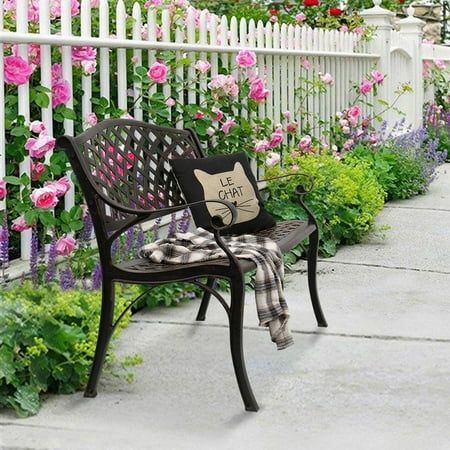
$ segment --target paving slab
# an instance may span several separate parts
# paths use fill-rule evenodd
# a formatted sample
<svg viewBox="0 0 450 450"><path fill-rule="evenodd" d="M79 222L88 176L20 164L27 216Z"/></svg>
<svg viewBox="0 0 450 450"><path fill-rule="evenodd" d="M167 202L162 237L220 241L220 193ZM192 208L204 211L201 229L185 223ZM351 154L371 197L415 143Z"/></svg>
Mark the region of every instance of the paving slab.
<svg viewBox="0 0 450 450"><path fill-rule="evenodd" d="M234 377L228 345L228 330L224 327L206 327L136 323L125 330L119 344L119 353L139 352L146 362L136 369L136 381L130 385L109 376L103 378L97 399L83 399L81 394L66 396L51 396L38 416L23 420L14 419L11 413L0 418L2 448L65 449L284 449L422 449L445 450L450 442L450 389L449 343L419 342L308 335L296 335L296 345L284 351L276 352L263 331L245 330L245 343L248 372L261 407L257 414L244 412Z"/></svg>
<svg viewBox="0 0 450 450"><path fill-rule="evenodd" d="M449 296L450 274L444 274L338 264L323 263L319 264L318 286L322 306L329 324L329 328L318 328L313 315L305 273L296 273L288 275L285 290L286 297L291 316L290 323L293 330L303 332L368 336L373 335L388 338L397 336L417 338L450 340L450 329L448 325L450 316L450 300ZM143 312L133 317L135 321L178 323L194 323L200 303L197 299L190 303L171 308L159 308ZM227 316L220 303L212 298L205 324L227 324ZM245 322L246 327L257 327L258 323L254 295L250 290L246 295ZM224 295L227 301L229 296Z"/></svg>

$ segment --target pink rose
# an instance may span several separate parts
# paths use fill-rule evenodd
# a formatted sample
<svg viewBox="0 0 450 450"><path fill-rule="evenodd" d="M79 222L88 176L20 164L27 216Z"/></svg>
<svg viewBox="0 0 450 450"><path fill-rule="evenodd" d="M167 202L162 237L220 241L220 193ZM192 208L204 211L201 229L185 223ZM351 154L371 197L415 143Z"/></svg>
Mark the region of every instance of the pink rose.
<svg viewBox="0 0 450 450"><path fill-rule="evenodd" d="M324 73L326 74L320 76L320 78L324 84L331 85L334 83L334 80L331 74L327 73Z"/></svg>
<svg viewBox="0 0 450 450"><path fill-rule="evenodd" d="M41 162L36 163L33 161L31 161L31 180L34 181L38 181L45 171L46 169L46 165Z"/></svg>
<svg viewBox="0 0 450 450"><path fill-rule="evenodd" d="M30 195L30 197L33 203L37 208L46 209L50 209L56 206L58 202L58 198L54 189L48 186L43 187L38 189L34 189Z"/></svg>
<svg viewBox="0 0 450 450"><path fill-rule="evenodd" d="M28 138L25 144L25 148L29 151L31 157L35 158L39 158L44 157L46 153L54 149L56 140L50 136L41 134L38 138Z"/></svg>
<svg viewBox="0 0 450 450"><path fill-rule="evenodd" d="M9 84L18 85L22 85L28 82L30 77L33 72L32 68L22 57L18 56L9 56L4 58L4 79L5 83Z"/></svg>
<svg viewBox="0 0 450 450"><path fill-rule="evenodd" d="M86 124L92 126L96 125L98 121L98 119L95 113L91 112L92 113L88 113L85 120Z"/></svg>
<svg viewBox="0 0 450 450"><path fill-rule="evenodd" d="M56 18L61 16L61 1L63 0L51 0L50 5L50 13L53 18ZM80 4L78 0L71 0L71 15L74 16L78 15L80 11Z"/></svg>
<svg viewBox="0 0 450 450"><path fill-rule="evenodd" d="M364 33L364 28L359 26L359 27L354 28L352 31L353 32L360 35Z"/></svg>
<svg viewBox="0 0 450 450"><path fill-rule="evenodd" d="M97 51L95 48L88 46L74 46L76 47L72 47L72 62L92 61L96 59Z"/></svg>
<svg viewBox="0 0 450 450"><path fill-rule="evenodd" d="M49 182L47 182L44 186L52 188L55 192L57 197L61 197L65 195L70 188L71 186L70 182L67 176L64 176L60 178L60 179Z"/></svg>
<svg viewBox="0 0 450 450"><path fill-rule="evenodd" d="M51 66L51 70L52 82L54 82L58 80L62 77L62 65L58 63L56 63Z"/></svg>
<svg viewBox="0 0 450 450"><path fill-rule="evenodd" d="M282 113L283 117L286 117L284 118L289 119L291 117L292 113L289 111L285 111Z"/></svg>
<svg viewBox="0 0 450 450"><path fill-rule="evenodd" d="M218 122L219 121L223 118L224 114L219 108L213 106L212 111L215 115L215 118L214 116L213 120Z"/></svg>
<svg viewBox="0 0 450 450"><path fill-rule="evenodd" d="M176 101L171 97L169 97L166 101L165 103L167 105L165 106L172 107L176 105Z"/></svg>
<svg viewBox="0 0 450 450"><path fill-rule="evenodd" d="M144 5L145 8L147 8L159 6L162 4L162 0L147 0Z"/></svg>
<svg viewBox="0 0 450 450"><path fill-rule="evenodd" d="M36 120L32 122L31 122L29 127L31 132L38 134L48 131L44 123L40 121Z"/></svg>
<svg viewBox="0 0 450 450"><path fill-rule="evenodd" d="M360 84L359 89L361 93L366 94L370 92L372 90L373 84L371 81L364 79Z"/></svg>
<svg viewBox="0 0 450 450"><path fill-rule="evenodd" d="M279 154L274 152L270 152L268 155L268 156L265 161L265 164L270 167L280 162L280 158L281 159Z"/></svg>
<svg viewBox="0 0 450 450"><path fill-rule="evenodd" d="M258 141L255 143L254 150L257 154L258 153L264 152L269 149L269 141L265 139L265 140Z"/></svg>
<svg viewBox="0 0 450 450"><path fill-rule="evenodd" d="M64 105L68 103L71 97L71 90L70 85L68 81L63 79L59 79L52 83L52 107L55 108L59 105L64 104Z"/></svg>
<svg viewBox="0 0 450 450"><path fill-rule="evenodd" d="M269 148L273 149L274 148L280 145L283 141L283 132L281 128L277 128L273 134L272 134L270 139L269 142Z"/></svg>
<svg viewBox="0 0 450 450"><path fill-rule="evenodd" d="M97 64L96 60L83 60L85 61L81 61L81 64L83 71L86 75L91 75L95 73L96 71Z"/></svg>
<svg viewBox="0 0 450 450"><path fill-rule="evenodd" d="M305 70L309 70L312 66L311 62L307 59L306 58L302 58L300 62L300 64Z"/></svg>
<svg viewBox="0 0 450 450"><path fill-rule="evenodd" d="M168 68L164 63L156 62L149 68L149 69L147 73L148 77L153 81L160 84L165 83L167 79L168 72Z"/></svg>
<svg viewBox="0 0 450 450"><path fill-rule="evenodd" d="M99 8L100 4L100 0L90 0L91 9L92 8Z"/></svg>
<svg viewBox="0 0 450 450"><path fill-rule="evenodd" d="M348 116L351 117L359 117L362 111L360 107L357 105L355 105L350 108L349 108L348 112Z"/></svg>
<svg viewBox="0 0 450 450"><path fill-rule="evenodd" d="M200 60L199 60L195 63L194 68L196 69L200 72L202 73L206 73L210 70L211 66L211 65L208 61Z"/></svg>
<svg viewBox="0 0 450 450"><path fill-rule="evenodd" d="M350 150L354 144L354 140L353 139L349 139L344 143L343 148L346 150Z"/></svg>
<svg viewBox="0 0 450 450"><path fill-rule="evenodd" d="M339 29L340 32L349 32L349 30L348 26L344 25L342 25Z"/></svg>
<svg viewBox="0 0 450 450"><path fill-rule="evenodd" d="M215 133L215 129L212 127L208 127L206 131L206 132L210 137L214 135Z"/></svg>
<svg viewBox="0 0 450 450"><path fill-rule="evenodd" d="M273 16L270 16L269 20L271 21L269 22L276 23L278 22L278 17L276 15L271 15Z"/></svg>
<svg viewBox="0 0 450 450"><path fill-rule="evenodd" d="M374 145L378 143L378 138L377 134L373 133L372 133L369 138L369 143L373 145Z"/></svg>
<svg viewBox="0 0 450 450"><path fill-rule="evenodd" d="M7 193L6 181L2 180L0 182L0 200L2 200L6 197Z"/></svg>
<svg viewBox="0 0 450 450"><path fill-rule="evenodd" d="M203 112L199 111L197 111L194 115L194 119L197 120L199 119L203 119L205 115L204 114Z"/></svg>
<svg viewBox="0 0 450 450"><path fill-rule="evenodd" d="M250 67L254 66L256 63L256 55L253 51L247 50L241 50L236 57L236 62L239 66L243 68Z"/></svg>
<svg viewBox="0 0 450 450"><path fill-rule="evenodd" d="M297 130L298 126L297 122L292 122L288 124L286 128L288 133L295 133Z"/></svg>
<svg viewBox="0 0 450 450"><path fill-rule="evenodd" d="M371 76L374 81L378 84L382 83L384 79L384 74L381 72L377 70L373 70L371 73Z"/></svg>
<svg viewBox="0 0 450 450"><path fill-rule="evenodd" d="M222 125L221 129L225 135L229 134L231 128L235 126L236 124L235 120L233 119L227 119L223 125Z"/></svg>
<svg viewBox="0 0 450 450"><path fill-rule="evenodd" d="M222 95L234 97L237 97L239 92L239 88L234 77L231 75L226 75L220 74L213 77L208 85L208 86L213 92L213 97L217 98Z"/></svg>
<svg viewBox="0 0 450 450"><path fill-rule="evenodd" d="M20 232L27 230L31 228L31 226L27 224L23 215L22 215L13 220L12 223L11 228L13 231Z"/></svg>
<svg viewBox="0 0 450 450"><path fill-rule="evenodd" d="M265 87L263 80L259 78L256 78L251 84L249 93L249 97L257 102L262 102L266 99L269 94L269 92Z"/></svg>
<svg viewBox="0 0 450 450"><path fill-rule="evenodd" d="M305 21L306 19L306 15L304 13L300 12L301 13L296 14L295 19L297 22L297 23L301 23Z"/></svg>
<svg viewBox="0 0 450 450"><path fill-rule="evenodd" d="M440 59L435 59L434 62L435 66L439 69L441 70L445 70L446 66L444 60Z"/></svg>
<svg viewBox="0 0 450 450"><path fill-rule="evenodd" d="M56 250L58 255L63 256L67 256L75 249L76 243L75 239L69 236L64 236L60 238L59 238L56 243Z"/></svg>
<svg viewBox="0 0 450 450"><path fill-rule="evenodd" d="M312 139L311 136L308 135L304 135L300 140L298 146L301 151L309 151L311 148L312 143Z"/></svg>

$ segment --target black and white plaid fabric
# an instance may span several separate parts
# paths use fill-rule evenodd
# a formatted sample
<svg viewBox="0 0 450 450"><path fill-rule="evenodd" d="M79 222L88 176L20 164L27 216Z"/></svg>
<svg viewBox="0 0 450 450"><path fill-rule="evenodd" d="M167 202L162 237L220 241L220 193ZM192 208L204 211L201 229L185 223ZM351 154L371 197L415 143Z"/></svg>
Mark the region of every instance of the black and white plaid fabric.
<svg viewBox="0 0 450 450"><path fill-rule="evenodd" d="M278 350L286 348L293 344L293 340L288 324L289 314L283 291L284 270L282 254L276 243L267 238L251 235L223 237L232 253L238 258L251 260L256 264L255 295L260 326L269 327L272 341L276 343ZM212 233L198 227L194 233L176 233L175 237L157 240L153 243L146 245L141 249L140 256L145 257L156 263L179 264L188 263L203 262L225 257L224 253L217 244Z"/></svg>

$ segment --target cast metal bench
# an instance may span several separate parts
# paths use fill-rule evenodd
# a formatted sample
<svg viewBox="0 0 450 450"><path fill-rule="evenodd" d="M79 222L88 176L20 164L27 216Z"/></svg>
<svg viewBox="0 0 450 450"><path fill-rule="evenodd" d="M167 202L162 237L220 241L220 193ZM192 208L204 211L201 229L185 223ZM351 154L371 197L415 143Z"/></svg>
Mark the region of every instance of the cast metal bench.
<svg viewBox="0 0 450 450"><path fill-rule="evenodd" d="M114 322L114 282L145 284L152 286L179 281L190 281L205 290L196 320L204 320L211 295L217 298L224 307L229 319L231 355L238 384L246 411L258 411L258 406L247 376L243 353L244 274L256 268L252 262L235 258L221 238L221 233L227 229L219 217L213 217L211 222L216 242L224 250L226 258L202 263L175 265L155 264L146 259L136 259L115 263L112 258L111 247L114 241L129 228L137 224L164 216L204 202L186 204L170 168L170 158L203 158L200 142L193 131L160 127L131 119L107 119L76 137L64 136L58 138L57 145L65 150L86 200L94 225L103 275L101 316L97 343L93 364L85 393L86 398L96 396L99 377L110 338L120 318ZM310 238L307 260L309 289L315 316L319 326L327 326L320 304L316 284L316 268L319 237L317 222L302 200L308 189L301 185L297 189L298 199L308 216L308 221L295 220L277 223L275 227L257 233L275 240L284 253L292 249L306 238ZM216 289L216 279L227 279L230 284L231 300L229 305ZM234 205L226 201L216 200L229 208L234 219L237 215Z"/></svg>

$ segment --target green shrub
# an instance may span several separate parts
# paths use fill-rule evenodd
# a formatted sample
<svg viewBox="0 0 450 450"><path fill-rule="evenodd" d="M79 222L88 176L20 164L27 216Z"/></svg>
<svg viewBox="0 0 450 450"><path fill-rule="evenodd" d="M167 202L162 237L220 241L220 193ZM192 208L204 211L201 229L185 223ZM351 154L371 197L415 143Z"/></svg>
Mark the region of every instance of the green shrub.
<svg viewBox="0 0 450 450"><path fill-rule="evenodd" d="M353 244L359 242L373 229L375 217L382 208L384 203L384 192L366 163L361 162L348 165L330 155L307 155L295 156L289 155L284 160L284 169L279 166L274 166L267 170L267 178L288 173L294 173L293 167L298 166L300 172L312 175L315 179L314 190L304 198L316 217L321 231L321 239L320 250L323 255L330 256L335 255L338 244ZM279 219L288 220L306 218L305 213L299 205L294 192L296 186L304 181L304 177L291 177L267 183L269 196L266 207Z"/></svg>
<svg viewBox="0 0 450 450"><path fill-rule="evenodd" d="M442 160L442 154L436 151L437 141L423 142L418 146L410 145L398 146L393 142L388 142L376 147L360 144L351 152L346 155L344 160L346 164L352 165L364 162L372 171L385 192L387 200L406 199L418 194L424 193L435 175L435 169Z"/></svg>
<svg viewBox="0 0 450 450"><path fill-rule="evenodd" d="M86 383L95 348L99 318L101 295L99 291L76 290L62 291L56 285L34 286L27 282L11 289L2 289L0 296L0 407L13 408L19 416L23 417L37 413L40 407L40 394L48 392L67 394L81 389ZM139 291L131 287L117 286L116 318ZM128 313L116 329L115 337L129 321ZM131 364L138 362L138 358L128 358L126 363ZM106 361L111 361L114 355L109 351Z"/></svg>

